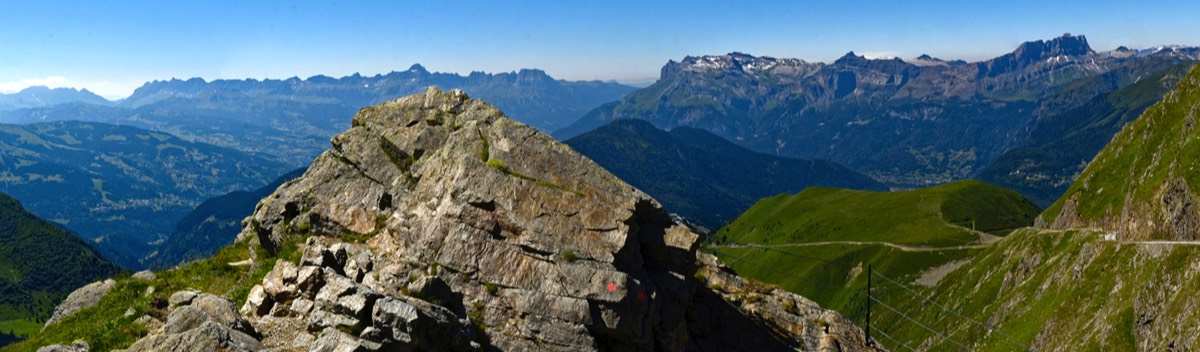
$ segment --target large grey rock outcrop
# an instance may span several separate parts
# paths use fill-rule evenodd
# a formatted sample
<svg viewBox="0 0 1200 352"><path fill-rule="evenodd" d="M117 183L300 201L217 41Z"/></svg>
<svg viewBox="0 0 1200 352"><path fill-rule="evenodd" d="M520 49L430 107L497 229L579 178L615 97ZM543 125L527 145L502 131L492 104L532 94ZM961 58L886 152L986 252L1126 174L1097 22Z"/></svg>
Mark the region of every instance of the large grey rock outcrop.
<svg viewBox="0 0 1200 352"><path fill-rule="evenodd" d="M111 279L106 280L95 282L78 289L70 294L65 300L56 307L51 317L44 325L49 326L79 311L96 305L112 288L117 283Z"/></svg>
<svg viewBox="0 0 1200 352"><path fill-rule="evenodd" d="M360 245L345 243L328 244L326 238L312 237L306 241L304 254L299 265L284 261L279 262L265 277L262 284L254 287L241 311L257 321L258 325L269 327L264 341L276 348L315 351L469 351L480 350L469 320L457 316L447 308L405 295L385 295L386 288L375 278L380 274L372 271L374 258L371 251ZM418 288L407 292L430 300L437 296L425 294ZM425 278L412 281L423 282L432 280ZM447 285L445 293L450 293Z"/></svg>
<svg viewBox="0 0 1200 352"><path fill-rule="evenodd" d="M827 346L853 346L862 333L809 301L779 292L759 293L775 304L748 305L750 314L730 308L729 293L714 291L696 279L696 273L711 265L697 261L698 236L672 220L657 202L545 134L509 119L488 104L457 91L443 92L432 87L430 91L360 110L350 130L332 138L333 147L318 158L303 176L290 181L259 203L253 216L245 220L239 245L257 241L268 251L280 251L298 244L302 259L292 262L256 257L253 265L274 267L252 291L240 310L261 335L263 346L282 351L379 351L390 350L463 351L486 349L515 351L664 350L727 350L731 347L779 350ZM744 338L762 338L751 344L708 344L705 339ZM799 315L779 307L786 299L804 308ZM728 287L752 286L730 274ZM810 318L828 314L831 329ZM736 292L758 292L740 287Z"/></svg>
<svg viewBox="0 0 1200 352"><path fill-rule="evenodd" d="M435 276L455 294L440 304L462 317L474 316L491 344L505 350L649 349L686 340L685 312L697 286L687 280L692 275L697 236L673 224L657 202L546 135L511 120L485 102L469 99L460 91L443 92L435 90L364 109L355 117L352 129L333 138L333 148L318 158L305 175L284 185L261 203L243 234L252 235L270 248L300 234L296 229L307 229L315 234L376 233L365 245L374 253L388 254L372 256L374 289L380 296L403 297L408 289L410 277ZM337 253L313 260L341 262L351 257Z"/></svg>
<svg viewBox="0 0 1200 352"><path fill-rule="evenodd" d="M266 348L257 340L257 331L236 310L233 303L224 298L205 293L184 291L172 295L169 300L171 305L167 322L148 336L139 340L127 349L126 352L147 352L224 351L261 351Z"/></svg>

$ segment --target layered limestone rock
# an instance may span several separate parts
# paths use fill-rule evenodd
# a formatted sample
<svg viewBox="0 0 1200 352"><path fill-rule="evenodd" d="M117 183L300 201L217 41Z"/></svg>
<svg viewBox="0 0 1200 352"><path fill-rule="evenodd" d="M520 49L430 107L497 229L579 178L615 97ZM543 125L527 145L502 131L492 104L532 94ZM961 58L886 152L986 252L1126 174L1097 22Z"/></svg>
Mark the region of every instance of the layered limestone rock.
<svg viewBox="0 0 1200 352"><path fill-rule="evenodd" d="M239 245L255 241L271 252L302 251L299 262L256 260L252 265L273 267L261 284L253 288L241 309L265 348L281 351L536 350L865 350L862 333L846 320L801 297L750 283L724 269L710 256L697 257L698 236L672 220L657 202L545 134L509 119L486 102L470 99L460 91L443 92L434 88L426 92L360 110L351 129L332 138L333 147L316 159L305 175L287 183L261 202L244 224Z"/></svg>

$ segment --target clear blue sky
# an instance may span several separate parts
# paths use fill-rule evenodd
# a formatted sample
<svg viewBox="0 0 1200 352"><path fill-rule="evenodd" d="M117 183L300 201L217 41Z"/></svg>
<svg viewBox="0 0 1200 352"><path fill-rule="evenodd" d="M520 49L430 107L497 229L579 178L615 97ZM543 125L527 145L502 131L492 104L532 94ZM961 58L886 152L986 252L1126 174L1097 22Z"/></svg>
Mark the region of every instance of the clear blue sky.
<svg viewBox="0 0 1200 352"><path fill-rule="evenodd" d="M1008 52L1024 41L1051 38L1066 32L1086 35L1096 50L1109 50L1121 45L1139 48L1168 44L1200 45L1200 7L1189 1L704 1L365 1L40 1L0 0L0 93L35 84L86 87L111 98L125 96L144 81L173 78L274 78L383 73L420 63L434 71L466 73L475 70L498 72L540 67L556 78L635 81L655 77L665 61L690 55L721 54L733 51L828 62L848 52L911 57L926 53L949 59L981 60Z"/></svg>

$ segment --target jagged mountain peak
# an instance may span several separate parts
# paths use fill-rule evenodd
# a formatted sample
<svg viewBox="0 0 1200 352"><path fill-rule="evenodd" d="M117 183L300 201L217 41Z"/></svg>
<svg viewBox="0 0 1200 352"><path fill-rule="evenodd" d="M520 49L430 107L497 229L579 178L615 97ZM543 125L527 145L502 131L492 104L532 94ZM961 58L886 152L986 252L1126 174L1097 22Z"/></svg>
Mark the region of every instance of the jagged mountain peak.
<svg viewBox="0 0 1200 352"><path fill-rule="evenodd" d="M414 63L407 71L408 72L419 74L429 74L429 72L425 67L418 63Z"/></svg>
<svg viewBox="0 0 1200 352"><path fill-rule="evenodd" d="M316 344L335 338L349 344L440 350L474 350L487 343L501 350L648 350L668 347L719 350L736 347L754 349L798 348L808 350L836 345L862 347L862 335L848 321L800 297L778 291L758 291L697 250L698 236L675 222L656 201L545 134L510 119L489 104L458 91L434 89L362 109L354 118L351 129L332 138L333 147L317 158L303 176L286 183L259 204L254 215L244 223L241 239L258 242L274 253L305 237L301 262L279 264L251 294L242 312L262 335L267 348L314 338L295 338L317 331ZM728 294L764 296L753 308L729 309ZM409 308L418 321L393 330L395 316L378 312ZM271 279L293 277L295 272L319 274L325 287ZM363 327L372 334L346 335L341 325ZM153 336L134 345L154 349ZM312 307L277 303L305 299ZM695 280L697 276L713 277L707 286ZM462 327L468 320L481 328L471 331ZM347 235L365 240L343 243ZM832 328L815 325L820 320ZM321 297L342 296L335 301Z"/></svg>
<svg viewBox="0 0 1200 352"><path fill-rule="evenodd" d="M720 72L743 72L752 74L765 71L772 71L777 69L790 70L803 69L820 66L820 64L814 64L798 59L784 59L767 56L756 56L741 52L733 52L723 55L688 56L678 62L671 60L662 68L661 77L667 78L683 72L703 73Z"/></svg>
<svg viewBox="0 0 1200 352"><path fill-rule="evenodd" d="M1040 59L1054 58L1060 56L1067 56L1071 57L1088 55L1095 53L1089 45L1084 35L1073 35L1067 33L1062 36L1049 40L1040 40L1022 43L1013 53L1020 61L1032 61Z"/></svg>
<svg viewBox="0 0 1200 352"><path fill-rule="evenodd" d="M538 69L534 69L524 68L517 71L517 82L552 82L556 80L550 76L545 71Z"/></svg>
<svg viewBox="0 0 1200 352"><path fill-rule="evenodd" d="M1045 66L1056 67L1074 67L1077 71L1092 74L1101 72L1105 69L1095 64L1095 60L1087 60L1088 57L1095 58L1096 54L1088 44L1086 37L1082 35L1072 35L1068 33L1062 36L1048 40L1039 40L1022 43L1017 49L1010 53L977 64L981 76L994 77L1014 72L1020 72Z"/></svg>
<svg viewBox="0 0 1200 352"><path fill-rule="evenodd" d="M943 66L953 64L959 64L959 62L952 62L948 61L932 56L928 54L923 54L915 58L909 59L901 59L905 62L913 65L920 66Z"/></svg>

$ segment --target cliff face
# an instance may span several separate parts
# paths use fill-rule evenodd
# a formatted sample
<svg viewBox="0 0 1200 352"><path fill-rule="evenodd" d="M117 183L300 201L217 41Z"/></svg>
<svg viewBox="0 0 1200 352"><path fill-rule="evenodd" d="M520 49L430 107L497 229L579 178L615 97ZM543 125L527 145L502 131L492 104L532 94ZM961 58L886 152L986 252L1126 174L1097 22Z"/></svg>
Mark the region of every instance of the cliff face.
<svg viewBox="0 0 1200 352"><path fill-rule="evenodd" d="M457 91L432 90L359 111L351 129L332 138L333 147L316 159L308 171L260 202L253 216L245 221L238 245L258 241L267 252L302 251L299 262L257 260L252 266L274 266L259 285L253 288L241 309L265 347L280 350L682 350L865 350L862 333L845 319L801 297L741 279L710 256L697 253L697 235L673 221L655 200L630 186L551 137L509 119L493 107Z"/></svg>
<svg viewBox="0 0 1200 352"><path fill-rule="evenodd" d="M441 281L454 293L442 298L451 309L478 316L494 344L506 350L543 344L571 349L598 344L605 340L641 348L681 340L686 299L696 288L685 280L693 274L688 254L695 250L697 236L673 225L657 203L548 137L504 117L500 112L480 100L469 100L462 92L432 92L362 110L354 120L354 128L333 138L334 147L316 160L310 171L263 202L246 229L269 247L277 247L298 229L308 227L314 234L378 233L365 244L379 254L369 282L378 282L379 293L401 296L410 279Z"/></svg>

